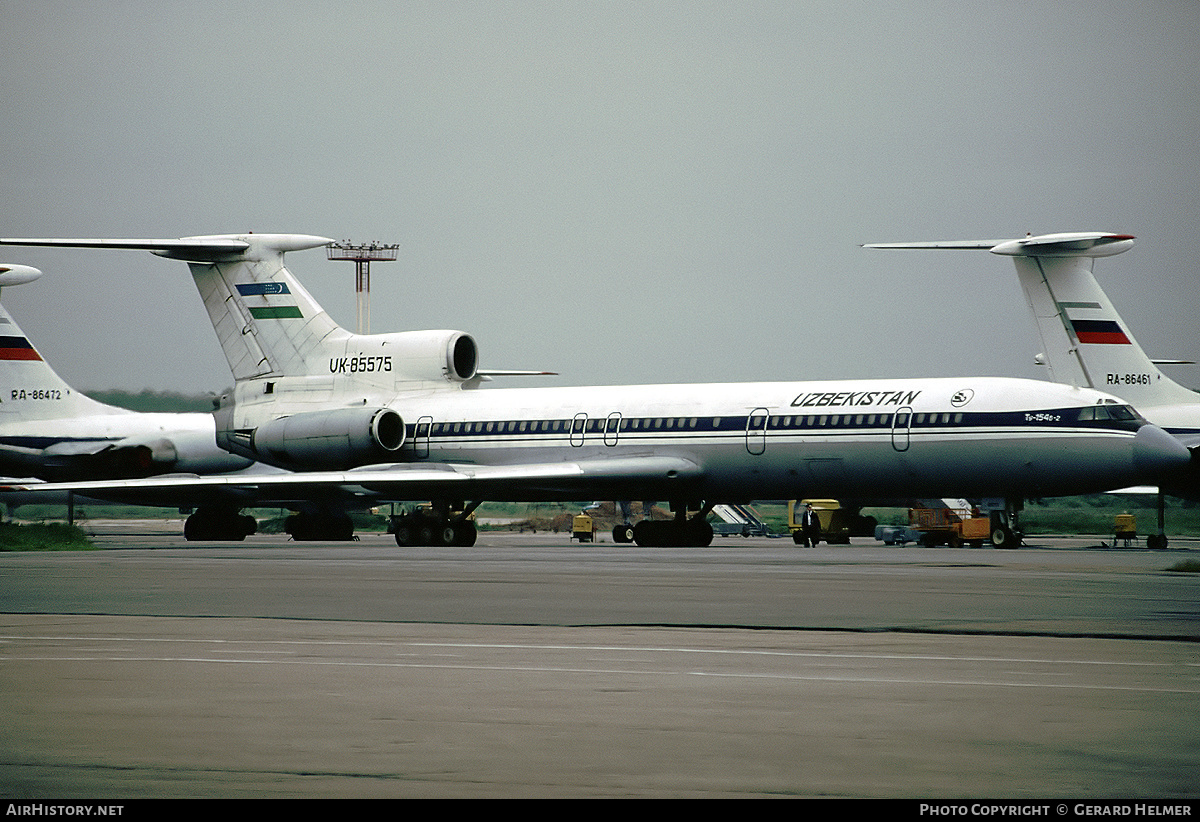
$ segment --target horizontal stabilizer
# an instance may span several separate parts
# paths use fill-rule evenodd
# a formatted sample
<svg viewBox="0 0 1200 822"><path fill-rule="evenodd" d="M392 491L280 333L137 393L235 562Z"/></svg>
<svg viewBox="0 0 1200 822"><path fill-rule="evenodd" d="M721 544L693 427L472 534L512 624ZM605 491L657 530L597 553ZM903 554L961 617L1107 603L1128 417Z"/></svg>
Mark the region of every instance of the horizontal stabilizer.
<svg viewBox="0 0 1200 822"><path fill-rule="evenodd" d="M282 234L221 235L190 237L175 239L81 239L59 238L0 238L0 245L139 250L146 250L163 257L194 262L216 262L243 258L250 249L278 253L308 249L327 245L334 240L308 235Z"/></svg>
<svg viewBox="0 0 1200 822"><path fill-rule="evenodd" d="M965 241L932 241L889 243L875 243L863 244L862 248L889 249L940 249L963 250L989 250L999 245L1010 241L1007 240L967 240Z"/></svg>
<svg viewBox="0 0 1200 822"><path fill-rule="evenodd" d="M1033 236L1012 240L979 240L865 244L863 248L890 249L924 249L987 250L999 255L1037 257L1097 257L1110 256L1121 253L1132 247L1135 238L1131 235L1096 232L1075 232Z"/></svg>

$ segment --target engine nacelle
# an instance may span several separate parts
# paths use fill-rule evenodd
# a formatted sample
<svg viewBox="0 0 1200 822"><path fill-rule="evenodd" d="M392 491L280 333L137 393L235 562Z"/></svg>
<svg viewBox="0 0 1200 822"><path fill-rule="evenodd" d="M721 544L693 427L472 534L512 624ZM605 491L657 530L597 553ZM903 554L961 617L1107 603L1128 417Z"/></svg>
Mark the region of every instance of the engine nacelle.
<svg viewBox="0 0 1200 822"><path fill-rule="evenodd" d="M391 409L360 407L303 412L273 420L258 427L253 434L251 448L263 462L291 469L343 469L377 462L386 459L401 448L405 440L405 427L401 416Z"/></svg>
<svg viewBox="0 0 1200 822"><path fill-rule="evenodd" d="M87 450L95 447L88 442L58 443L45 449L31 459L31 470L37 475L52 481L84 481L96 479L126 479L146 477L175 470L179 461L179 453L170 439L162 438L148 441L123 440L98 450Z"/></svg>
<svg viewBox="0 0 1200 822"><path fill-rule="evenodd" d="M338 377L354 377L368 383L391 386L401 383L421 382L436 383L464 383L476 377L479 358L477 343L470 335L460 331L431 330L369 335L352 335L337 344L337 350L328 352L328 372Z"/></svg>

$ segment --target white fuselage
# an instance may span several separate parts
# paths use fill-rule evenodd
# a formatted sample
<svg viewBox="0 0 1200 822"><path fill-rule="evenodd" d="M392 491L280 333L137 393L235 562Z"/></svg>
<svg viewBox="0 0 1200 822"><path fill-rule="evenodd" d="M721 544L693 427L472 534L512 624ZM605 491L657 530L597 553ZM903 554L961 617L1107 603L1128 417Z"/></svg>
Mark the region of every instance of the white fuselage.
<svg viewBox="0 0 1200 822"><path fill-rule="evenodd" d="M1078 422L1081 409L1116 401L1101 392L1028 380L991 378L449 390L403 392L386 403L405 420L405 443L387 462L516 465L675 457L697 465L696 476L675 481L662 478L595 483L595 493L631 499L672 495L714 501L813 496L1030 496L1087 493L1125 485L1155 469L1159 455L1165 464L1178 465L1178 444L1139 441L1140 419ZM557 499L569 488L523 482L500 496L489 487L489 499ZM304 411L304 402L289 406L263 405L257 410L274 414ZM255 416L253 402L238 407L244 425ZM376 399L364 396L358 401L371 406Z"/></svg>

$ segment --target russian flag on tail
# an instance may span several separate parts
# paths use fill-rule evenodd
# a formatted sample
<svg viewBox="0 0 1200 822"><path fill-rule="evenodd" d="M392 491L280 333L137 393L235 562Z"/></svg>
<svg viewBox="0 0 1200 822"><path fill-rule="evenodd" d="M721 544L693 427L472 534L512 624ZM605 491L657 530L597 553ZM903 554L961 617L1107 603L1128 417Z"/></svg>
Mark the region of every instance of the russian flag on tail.
<svg viewBox="0 0 1200 822"><path fill-rule="evenodd" d="M25 337L13 336L0 336L0 361L42 361L41 357Z"/></svg>
<svg viewBox="0 0 1200 822"><path fill-rule="evenodd" d="M1089 344L1114 344L1127 345L1132 343L1116 321L1110 320L1094 320L1070 319L1073 330L1080 343Z"/></svg>

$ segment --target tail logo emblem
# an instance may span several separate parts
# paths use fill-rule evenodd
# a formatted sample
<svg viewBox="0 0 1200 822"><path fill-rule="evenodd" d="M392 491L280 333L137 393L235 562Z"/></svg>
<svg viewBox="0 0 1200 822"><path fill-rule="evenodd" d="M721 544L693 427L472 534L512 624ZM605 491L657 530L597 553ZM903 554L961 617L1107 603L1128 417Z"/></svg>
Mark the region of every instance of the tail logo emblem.
<svg viewBox="0 0 1200 822"><path fill-rule="evenodd" d="M269 281L263 282L236 284L236 290L242 298L256 298L253 305L247 299L247 307L252 317L259 320L274 319L302 318L303 314L295 302L286 283Z"/></svg>

